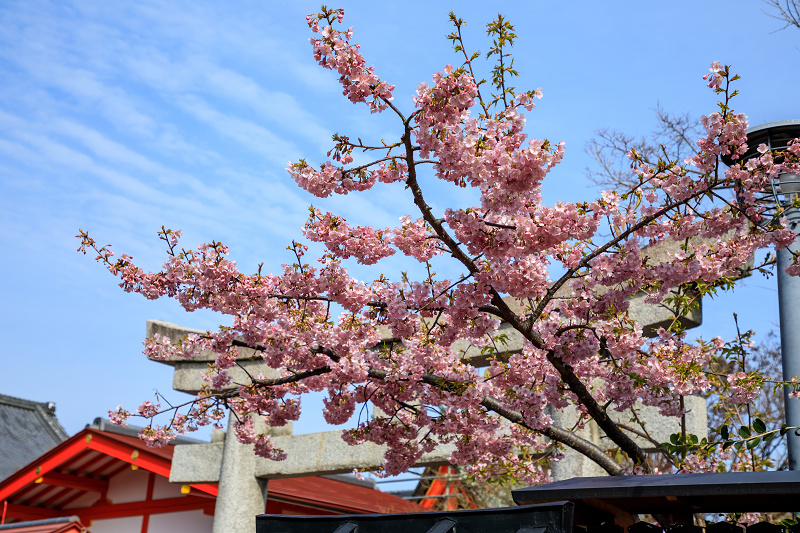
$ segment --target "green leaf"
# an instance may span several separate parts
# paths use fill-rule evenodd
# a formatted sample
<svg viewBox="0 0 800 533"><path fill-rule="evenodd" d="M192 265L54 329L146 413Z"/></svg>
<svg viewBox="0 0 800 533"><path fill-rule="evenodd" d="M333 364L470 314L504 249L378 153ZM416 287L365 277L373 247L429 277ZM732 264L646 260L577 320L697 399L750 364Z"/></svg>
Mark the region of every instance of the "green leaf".
<svg viewBox="0 0 800 533"><path fill-rule="evenodd" d="M743 426L739 428L738 433L741 437L745 438L749 438L751 435L750 428L747 426Z"/></svg>
<svg viewBox="0 0 800 533"><path fill-rule="evenodd" d="M681 436L681 435L677 433L670 435L670 441L671 443L676 445L680 442Z"/></svg>
<svg viewBox="0 0 800 533"><path fill-rule="evenodd" d="M754 430L758 433L765 433L766 431L766 426L764 422L759 418L756 418L753 422L752 426Z"/></svg>
<svg viewBox="0 0 800 533"><path fill-rule="evenodd" d="M723 440L728 440L729 438L729 429L727 425L724 425L720 427L719 431L720 435Z"/></svg>
<svg viewBox="0 0 800 533"><path fill-rule="evenodd" d="M733 441L729 440L726 440L723 444L723 450L727 450L732 444L733 446Z"/></svg>
<svg viewBox="0 0 800 533"><path fill-rule="evenodd" d="M745 441L738 441L734 443L734 448L736 451L740 451Z"/></svg>
<svg viewBox="0 0 800 533"><path fill-rule="evenodd" d="M761 442L761 438L759 437L755 437L755 438L748 440L746 446L748 450L752 450L754 448Z"/></svg>

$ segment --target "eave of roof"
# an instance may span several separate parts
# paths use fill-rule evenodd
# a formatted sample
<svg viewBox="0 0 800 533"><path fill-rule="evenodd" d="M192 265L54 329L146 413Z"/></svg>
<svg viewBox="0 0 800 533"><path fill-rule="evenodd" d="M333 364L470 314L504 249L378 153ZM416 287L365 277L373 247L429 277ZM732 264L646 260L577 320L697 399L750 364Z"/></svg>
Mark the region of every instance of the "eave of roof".
<svg viewBox="0 0 800 533"><path fill-rule="evenodd" d="M135 504L129 509L121 504L104 505L80 510L64 507L87 493L101 493L108 487L108 479L129 468L140 468L168 479L174 447L150 448L141 440L135 437L101 431L89 427L47 452L0 483L0 502L7 501L9 512L21 519L51 518L67 513L97 519L117 516L138 514ZM333 513L376 513L420 511L420 507L414 503L380 491L331 479L308 477L270 481L268 493L270 499ZM185 497L171 499L170 506L188 505L206 510L217 494L217 484L193 484ZM154 508L151 512L171 512L168 508ZM159 500L154 500L151 506L158 506Z"/></svg>
<svg viewBox="0 0 800 533"><path fill-rule="evenodd" d="M0 531L11 533L84 533L86 529L76 516L70 516L57 518L32 521L6 525L0 525Z"/></svg>
<svg viewBox="0 0 800 533"><path fill-rule="evenodd" d="M611 513L620 524L627 523L634 514L659 514L676 516L676 522L687 522L694 513L754 512L778 512L793 511L800 500L800 471L761 471L757 472L740 472L594 477L578 478L512 491L514 501L520 504L528 504L567 500L576 503L576 512L585 518L576 517L576 522L590 520L602 513Z"/></svg>
<svg viewBox="0 0 800 533"><path fill-rule="evenodd" d="M419 505L390 494L374 489L341 481L320 477L305 477L270 480L268 487L268 498L299 504L309 507L340 513L360 514L365 513L384 513L419 512L423 510Z"/></svg>

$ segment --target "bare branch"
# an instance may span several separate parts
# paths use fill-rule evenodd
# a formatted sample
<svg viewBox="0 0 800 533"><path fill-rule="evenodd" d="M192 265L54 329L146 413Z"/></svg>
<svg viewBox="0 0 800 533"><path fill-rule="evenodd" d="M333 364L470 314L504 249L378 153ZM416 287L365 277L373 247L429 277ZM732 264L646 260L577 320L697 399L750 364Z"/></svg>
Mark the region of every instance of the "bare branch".
<svg viewBox="0 0 800 533"><path fill-rule="evenodd" d="M762 2L771 8L771 12L765 11L763 12L772 18L782 21L784 25L780 30L793 26L800 29L800 4L795 0L762 0Z"/></svg>
<svg viewBox="0 0 800 533"><path fill-rule="evenodd" d="M630 161L627 154L633 150L640 154L643 162L651 166L656 166L660 160L681 163L694 149L694 139L699 138L701 132L698 120L687 113L683 114L673 114L663 109L659 103L654 110L658 125L649 136L637 138L613 129L604 128L595 131L595 138L587 143L585 150L600 166L596 169L586 168L586 175L594 184L619 190L630 190L642 185L641 181L630 167Z"/></svg>

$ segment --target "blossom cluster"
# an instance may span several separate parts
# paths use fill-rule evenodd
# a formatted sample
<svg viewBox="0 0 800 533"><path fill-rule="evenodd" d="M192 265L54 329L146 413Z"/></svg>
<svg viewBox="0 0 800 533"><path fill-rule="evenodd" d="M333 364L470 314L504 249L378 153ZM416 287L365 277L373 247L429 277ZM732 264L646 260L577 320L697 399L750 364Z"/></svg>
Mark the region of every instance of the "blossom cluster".
<svg viewBox="0 0 800 533"><path fill-rule="evenodd" d="M343 16L343 10L331 10L315 15L307 15L307 22L312 32L321 36L310 40L313 46L314 57L324 68L336 71L340 74L340 82L344 89L343 93L352 103L367 102L371 112L379 112L385 110L392 99L392 92L395 87L379 79L374 73L374 66L367 67L365 59L359 50L360 46L349 44L353 33L351 28L345 31L335 30L332 26L334 16L339 23ZM324 25L320 28L321 20Z"/></svg>
<svg viewBox="0 0 800 533"><path fill-rule="evenodd" d="M436 240L427 228L423 219L413 221L407 216L400 217L401 226L397 228L387 228L380 231L370 227L351 227L343 217L334 215L329 212L323 214L318 209L312 211L308 222L303 230L305 237L314 242L322 242L336 259L347 259L354 256L360 264L371 265L395 253L395 247L405 254L421 261L426 261L441 252L436 248Z"/></svg>

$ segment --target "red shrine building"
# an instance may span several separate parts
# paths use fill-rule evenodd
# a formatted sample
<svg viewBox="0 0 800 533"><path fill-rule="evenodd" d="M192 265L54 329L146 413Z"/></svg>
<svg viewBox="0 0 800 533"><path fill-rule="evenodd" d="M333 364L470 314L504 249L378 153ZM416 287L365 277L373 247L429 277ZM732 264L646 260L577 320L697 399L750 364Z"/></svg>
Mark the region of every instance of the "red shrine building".
<svg viewBox="0 0 800 533"><path fill-rule="evenodd" d="M211 531L217 493L217 484L177 485L168 481L174 447L149 448L139 438L107 430L103 424L96 424L57 444L0 481L0 533L70 533L74 532L103 533L164 533L178 531ZM270 480L265 512L271 514L350 514L411 512L423 510L420 506L393 495L379 491L350 475ZM6 398L0 396L0 412Z"/></svg>

